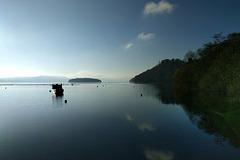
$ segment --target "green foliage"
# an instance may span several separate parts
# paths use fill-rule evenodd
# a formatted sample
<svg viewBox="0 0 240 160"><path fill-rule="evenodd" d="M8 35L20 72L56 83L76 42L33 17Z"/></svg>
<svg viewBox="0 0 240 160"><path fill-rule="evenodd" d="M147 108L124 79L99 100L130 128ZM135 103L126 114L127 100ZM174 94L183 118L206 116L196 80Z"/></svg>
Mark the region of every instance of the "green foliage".
<svg viewBox="0 0 240 160"><path fill-rule="evenodd" d="M175 59L169 60L170 59L166 59L162 61L157 65L151 69L144 72L136 76L130 80L130 82L139 83L150 83L154 84L165 83L172 83L172 79L175 71L183 66L184 62L183 61L179 59Z"/></svg>
<svg viewBox="0 0 240 160"><path fill-rule="evenodd" d="M174 81L175 87L182 88L193 89L208 90L212 90L221 91L229 94L233 94L240 91L240 33L232 33L227 36L227 39L219 34L214 35L214 43L210 42L204 45L202 48L198 49L196 53L199 55L200 59L194 59L185 64L181 69L177 70L174 76Z"/></svg>

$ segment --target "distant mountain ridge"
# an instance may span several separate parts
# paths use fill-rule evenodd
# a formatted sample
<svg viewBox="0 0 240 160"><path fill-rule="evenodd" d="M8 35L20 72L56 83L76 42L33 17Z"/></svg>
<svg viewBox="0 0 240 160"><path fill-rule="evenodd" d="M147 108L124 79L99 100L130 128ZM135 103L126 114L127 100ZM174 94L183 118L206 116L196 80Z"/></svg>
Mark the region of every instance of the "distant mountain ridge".
<svg viewBox="0 0 240 160"><path fill-rule="evenodd" d="M34 77L16 77L4 78L0 78L0 82L3 83L3 82L20 83L61 83L68 82L69 78L61 76L38 76Z"/></svg>

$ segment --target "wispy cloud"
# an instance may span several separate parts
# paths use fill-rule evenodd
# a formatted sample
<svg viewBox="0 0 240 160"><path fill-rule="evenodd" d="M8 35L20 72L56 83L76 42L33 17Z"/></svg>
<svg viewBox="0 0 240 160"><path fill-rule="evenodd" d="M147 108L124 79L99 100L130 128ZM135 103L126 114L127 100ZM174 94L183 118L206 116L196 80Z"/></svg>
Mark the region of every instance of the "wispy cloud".
<svg viewBox="0 0 240 160"><path fill-rule="evenodd" d="M130 42L125 46L125 49L129 49L133 47L134 45L134 43Z"/></svg>
<svg viewBox="0 0 240 160"><path fill-rule="evenodd" d="M152 2L146 4L144 9L143 14L146 16L153 14L160 14L171 13L176 7L176 5L170 3L166 0L162 0L158 3Z"/></svg>
<svg viewBox="0 0 240 160"><path fill-rule="evenodd" d="M131 48L136 45L137 47L138 41L140 41L144 40L144 41L153 39L155 36L155 34L153 33L146 33L146 35L143 31L142 33L138 34L136 38L133 38L135 39L131 42L130 42L124 46L124 49L127 50Z"/></svg>
<svg viewBox="0 0 240 160"><path fill-rule="evenodd" d="M149 40L155 37L155 34L153 33L149 33L145 34L144 32L139 34L138 35L138 39L143 40Z"/></svg>

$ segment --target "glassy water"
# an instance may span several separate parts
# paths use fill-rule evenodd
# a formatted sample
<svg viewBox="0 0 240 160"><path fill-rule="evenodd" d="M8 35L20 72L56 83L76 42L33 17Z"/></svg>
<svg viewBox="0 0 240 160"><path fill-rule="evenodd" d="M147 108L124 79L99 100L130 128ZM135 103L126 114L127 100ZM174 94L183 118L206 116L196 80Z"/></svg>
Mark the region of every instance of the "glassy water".
<svg viewBox="0 0 240 160"><path fill-rule="evenodd" d="M177 94L178 101L165 89L158 90L155 86L125 83L102 83L96 84L64 85L64 96L60 97L55 97L49 92L51 85L0 85L0 160L76 160L80 159L87 160L106 160L110 159L117 160L131 160L135 159L140 160L183 160L192 159L196 160L211 159L240 159L240 133L238 105L233 100L225 100L218 102L210 102L202 100L198 100L199 98ZM211 108L212 113L216 113L214 117L206 110L201 110L199 106L225 105L230 101L232 102L228 108L232 108L231 112L224 111L218 112ZM191 102L186 101L191 97ZM67 103L63 102L67 99Z"/></svg>

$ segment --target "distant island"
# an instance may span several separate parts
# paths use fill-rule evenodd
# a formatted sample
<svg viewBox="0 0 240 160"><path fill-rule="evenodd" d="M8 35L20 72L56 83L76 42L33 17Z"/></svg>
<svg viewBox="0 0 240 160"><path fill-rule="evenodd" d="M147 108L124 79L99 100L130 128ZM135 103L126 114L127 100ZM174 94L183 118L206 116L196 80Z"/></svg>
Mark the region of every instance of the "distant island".
<svg viewBox="0 0 240 160"><path fill-rule="evenodd" d="M71 79L67 82L72 83L98 83L103 82L101 80L92 78L74 78L76 79Z"/></svg>

